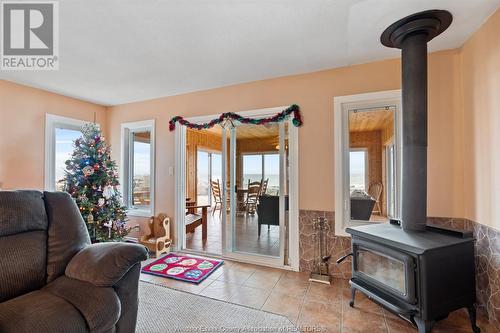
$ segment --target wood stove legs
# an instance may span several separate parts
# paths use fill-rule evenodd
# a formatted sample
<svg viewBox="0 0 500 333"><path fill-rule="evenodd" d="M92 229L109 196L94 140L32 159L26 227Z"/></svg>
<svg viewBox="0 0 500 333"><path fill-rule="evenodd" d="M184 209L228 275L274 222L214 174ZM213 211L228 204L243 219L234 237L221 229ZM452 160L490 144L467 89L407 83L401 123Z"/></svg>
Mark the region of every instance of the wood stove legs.
<svg viewBox="0 0 500 333"><path fill-rule="evenodd" d="M418 333L431 333L433 327L436 321L432 320L433 321L427 321L415 316L411 316L410 320L413 324L417 326L418 330ZM476 309L474 305L467 307L473 333L479 333L481 332L480 328L476 324ZM354 307L356 291L355 287L350 287L351 298L349 302L349 307Z"/></svg>
<svg viewBox="0 0 500 333"><path fill-rule="evenodd" d="M433 327L435 323L435 321L427 321L417 317L413 317L412 320L416 325L418 329L418 333L431 333Z"/></svg>
<svg viewBox="0 0 500 333"><path fill-rule="evenodd" d="M352 287L350 289L351 295L351 299L349 303L350 308L351 307L354 307L355 297L356 289Z"/></svg>
<svg viewBox="0 0 500 333"><path fill-rule="evenodd" d="M477 326L476 321L476 309L474 305L472 305L467 308L472 329L474 333L480 333L481 331L479 327Z"/></svg>
<svg viewBox="0 0 500 333"><path fill-rule="evenodd" d="M418 333L430 333L435 323L435 321L426 321L421 319L417 317L412 317L412 320L416 325L418 329ZM480 328L476 325L476 309L474 305L467 307L473 333L479 333L481 332Z"/></svg>

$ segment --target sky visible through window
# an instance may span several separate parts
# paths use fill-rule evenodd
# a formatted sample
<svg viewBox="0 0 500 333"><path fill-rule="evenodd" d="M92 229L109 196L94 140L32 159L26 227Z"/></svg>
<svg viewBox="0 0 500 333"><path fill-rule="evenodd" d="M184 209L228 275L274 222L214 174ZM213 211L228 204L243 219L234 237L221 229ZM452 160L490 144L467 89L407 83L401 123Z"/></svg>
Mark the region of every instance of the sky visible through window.
<svg viewBox="0 0 500 333"><path fill-rule="evenodd" d="M55 171L56 189L61 190L63 185L58 182L64 177L66 168L65 162L70 158L74 150L74 141L82 136L82 131L59 128L55 128L55 138L56 142L55 149Z"/></svg>
<svg viewBox="0 0 500 333"><path fill-rule="evenodd" d="M365 151L350 151L350 187L351 191L354 190L361 190L366 191L366 186L365 182L366 178L366 167L365 163L366 159L365 156L367 152Z"/></svg>
<svg viewBox="0 0 500 333"><path fill-rule="evenodd" d="M134 176L150 176L150 150L151 148L149 143L134 141Z"/></svg>

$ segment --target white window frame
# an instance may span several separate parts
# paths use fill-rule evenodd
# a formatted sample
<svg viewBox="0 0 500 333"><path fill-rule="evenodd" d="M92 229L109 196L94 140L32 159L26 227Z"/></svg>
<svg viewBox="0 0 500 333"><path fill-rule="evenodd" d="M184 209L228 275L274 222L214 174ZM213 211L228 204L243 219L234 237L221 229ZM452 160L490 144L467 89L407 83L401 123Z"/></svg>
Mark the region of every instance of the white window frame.
<svg viewBox="0 0 500 333"><path fill-rule="evenodd" d="M369 183L369 153L368 148L364 147L360 147L356 148L350 148L348 153L353 152L364 152L364 168L365 166L364 175L365 189L366 193L368 191ZM350 164L349 166L349 176L350 174ZM349 157L349 161L350 163L350 159Z"/></svg>
<svg viewBox="0 0 500 333"><path fill-rule="evenodd" d="M89 123L88 121L60 116L47 113L45 117L45 150L44 173L44 189L47 191L56 191L55 182L56 172L55 168L56 158L55 154L56 152L56 128L82 131L82 126Z"/></svg>
<svg viewBox="0 0 500 333"><path fill-rule="evenodd" d="M388 105L392 105L396 106L394 115L395 135L394 141L395 145L396 169L396 219L400 216L401 191L402 145L402 104L401 89L395 90L334 97L334 161L335 168L334 172L335 214L335 234L338 236L351 236L344 230L348 227L353 227L363 225L376 223L377 222L355 221L350 219L349 153L350 149L349 140L348 113L350 110L369 107L384 107Z"/></svg>
<svg viewBox="0 0 500 333"><path fill-rule="evenodd" d="M122 187L122 195L123 203L128 209L127 214L131 216L149 217L155 214L155 162L156 158L155 141L155 119L124 123L121 124L121 157L120 180ZM133 163L130 153L130 140L131 134L139 131L150 131L151 141L150 145L151 149L150 172L150 206L147 208L137 208L132 206L130 202L131 179L130 170L130 164Z"/></svg>

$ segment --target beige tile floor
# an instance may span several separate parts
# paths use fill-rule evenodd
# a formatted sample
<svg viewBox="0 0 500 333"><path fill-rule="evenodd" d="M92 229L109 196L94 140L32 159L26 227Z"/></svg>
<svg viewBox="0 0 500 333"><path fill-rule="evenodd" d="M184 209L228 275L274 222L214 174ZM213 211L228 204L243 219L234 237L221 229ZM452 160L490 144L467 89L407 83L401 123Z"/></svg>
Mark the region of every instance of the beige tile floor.
<svg viewBox="0 0 500 333"><path fill-rule="evenodd" d="M141 280L153 283L199 295L242 305L287 316L296 325L306 332L379 333L417 333L416 329L401 319L384 310L357 292L355 308L350 308L348 302L350 295L347 281L334 279L331 286L308 281L308 274L288 271L254 265L225 261L224 265L219 268L199 285L145 274L141 274ZM465 311L458 311L453 313L445 320L435 325L433 333L472 333ZM480 316L479 323L483 333L491 333L498 332L490 326L484 318Z"/></svg>

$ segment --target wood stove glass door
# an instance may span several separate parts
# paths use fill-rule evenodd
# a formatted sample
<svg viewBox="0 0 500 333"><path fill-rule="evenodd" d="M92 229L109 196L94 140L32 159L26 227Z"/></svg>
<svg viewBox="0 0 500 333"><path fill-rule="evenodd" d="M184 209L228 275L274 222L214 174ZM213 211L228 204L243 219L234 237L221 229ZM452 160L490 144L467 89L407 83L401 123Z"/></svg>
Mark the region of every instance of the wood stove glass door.
<svg viewBox="0 0 500 333"><path fill-rule="evenodd" d="M411 303L415 302L414 261L412 257L403 253L392 250L376 244L367 243L356 240L353 246L354 252L354 275L362 280Z"/></svg>

